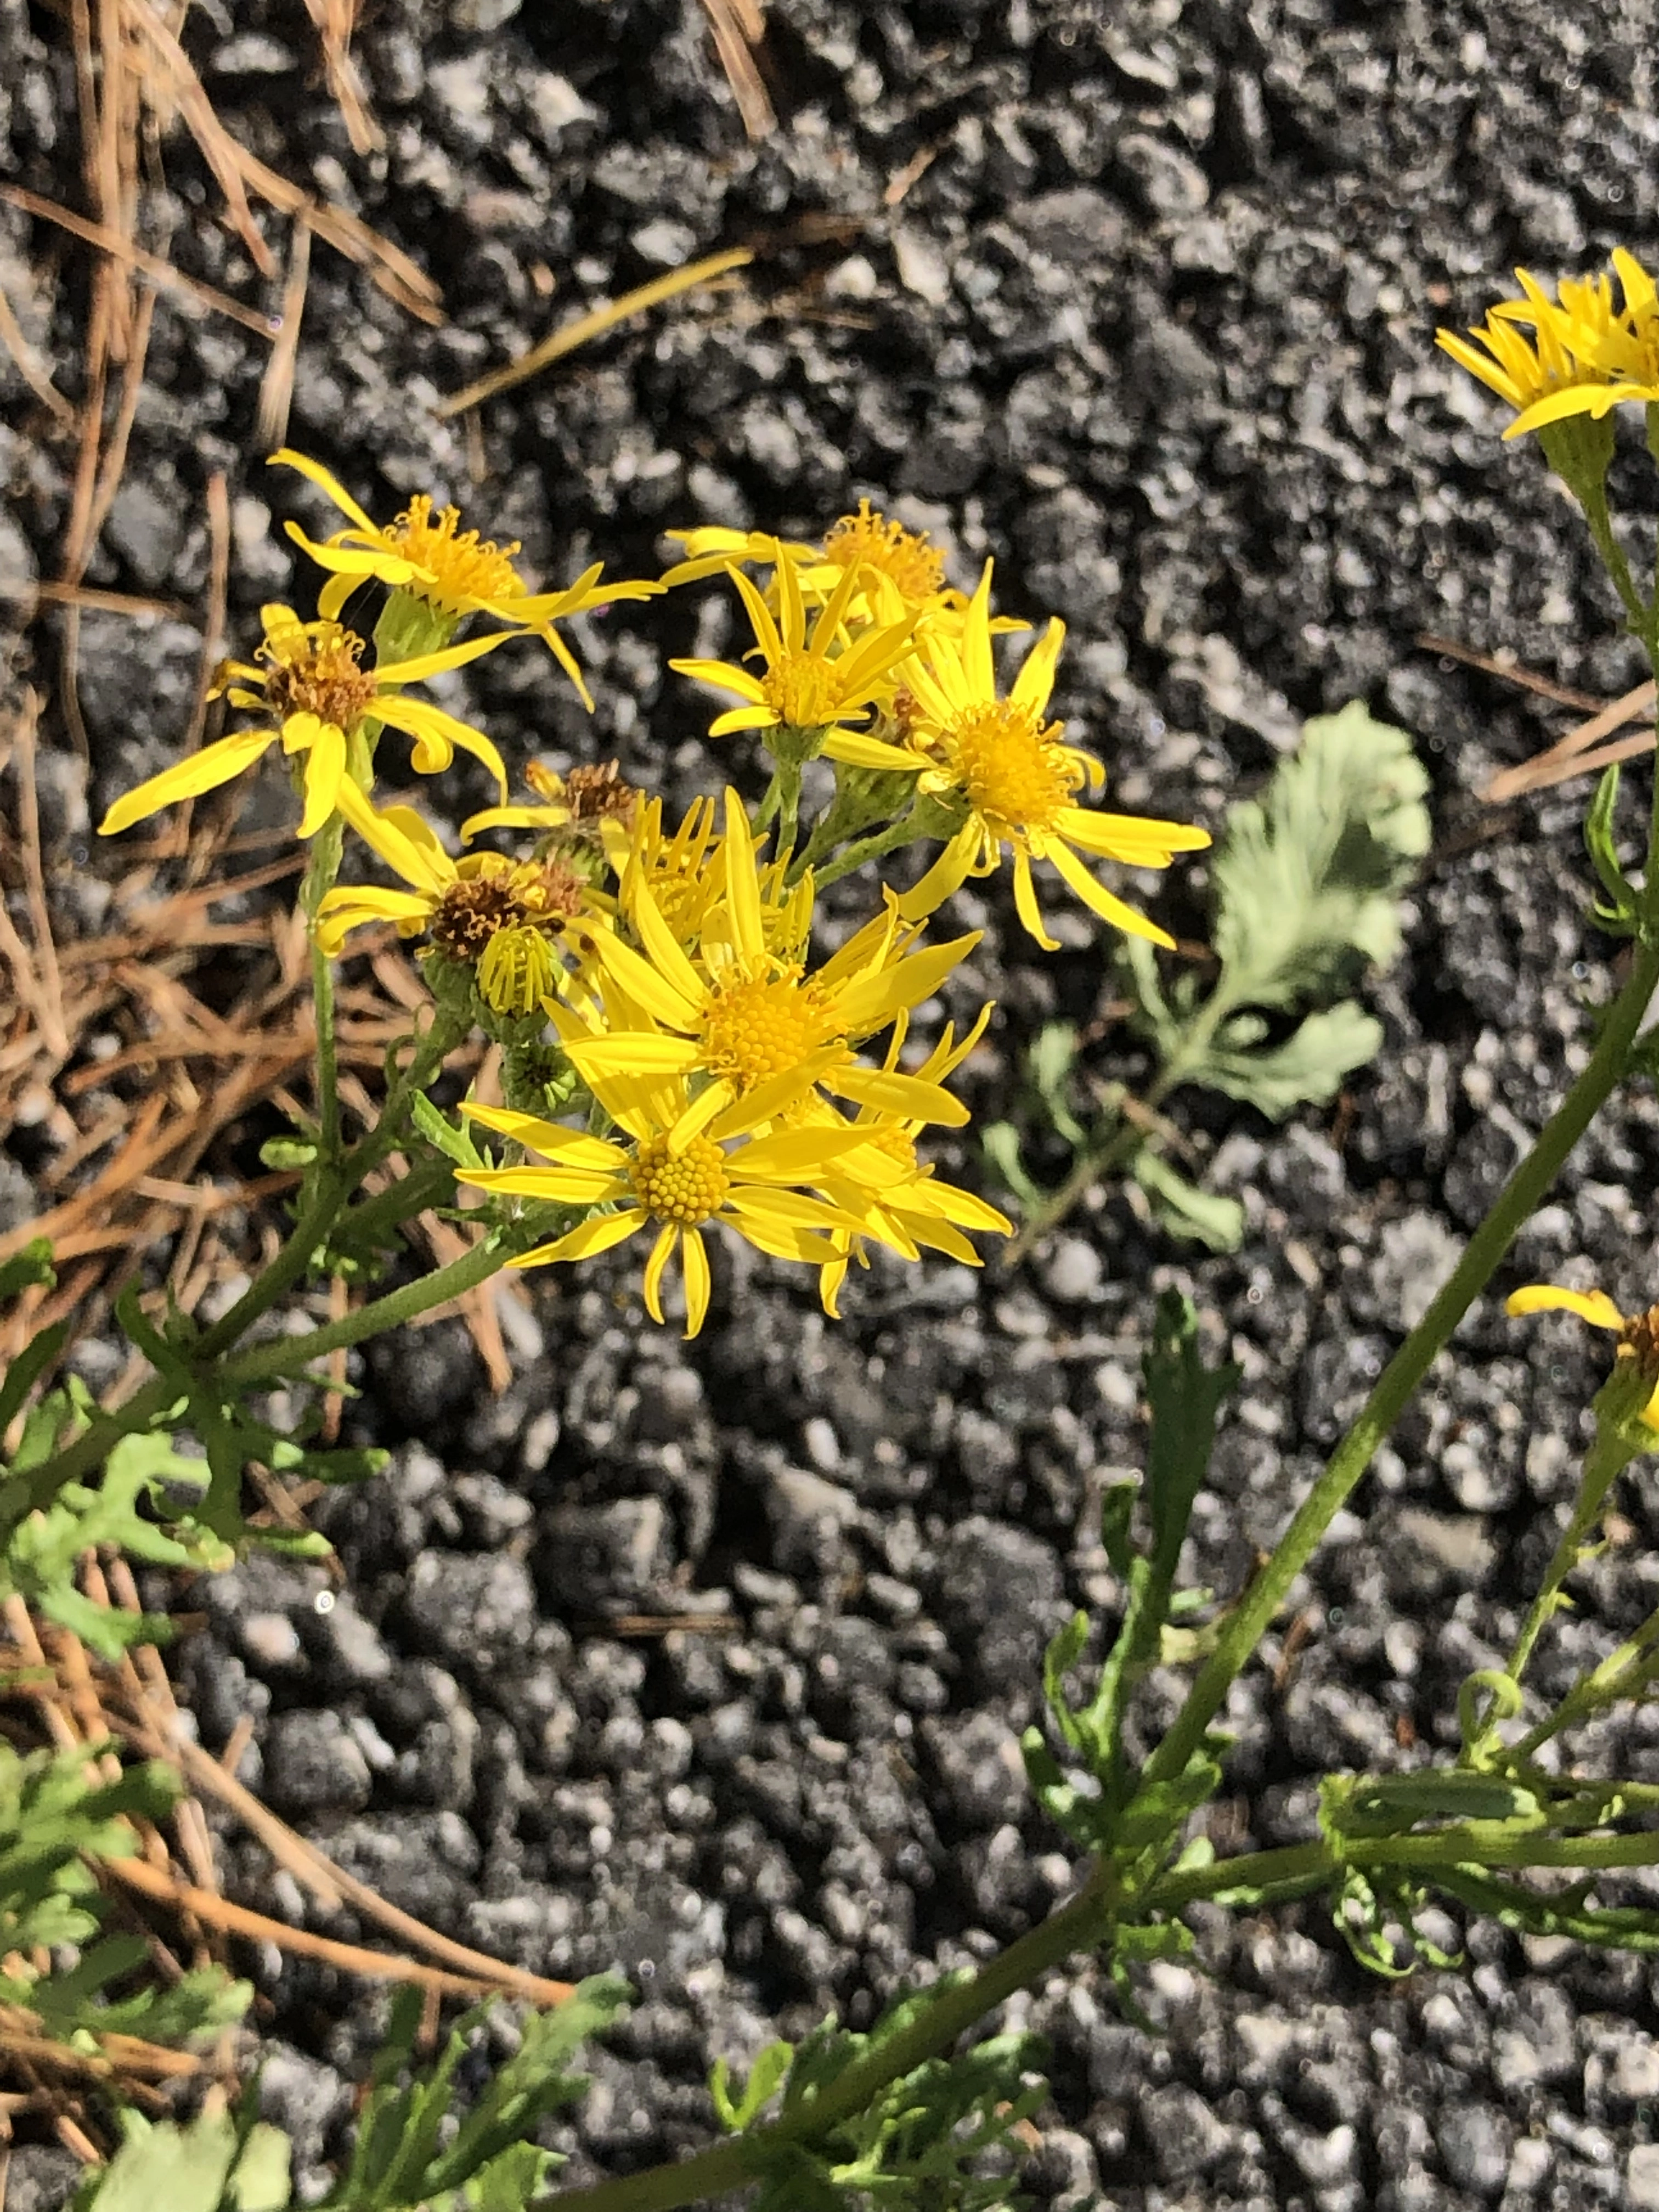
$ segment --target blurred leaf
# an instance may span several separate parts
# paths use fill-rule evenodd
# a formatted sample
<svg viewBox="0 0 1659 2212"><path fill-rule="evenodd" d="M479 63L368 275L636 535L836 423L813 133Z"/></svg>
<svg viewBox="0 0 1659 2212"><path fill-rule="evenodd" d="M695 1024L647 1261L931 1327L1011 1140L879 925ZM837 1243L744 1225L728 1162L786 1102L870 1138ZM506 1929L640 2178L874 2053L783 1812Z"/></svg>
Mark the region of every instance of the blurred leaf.
<svg viewBox="0 0 1659 2212"><path fill-rule="evenodd" d="M560 2158L532 2140L544 2118L577 2100L586 2087L586 2077L565 2070L582 2041L611 2024L630 1998L626 1985L611 1977L585 1980L562 2006L525 2018L519 2049L495 2068L470 2103L461 2101L456 2080L483 2017L481 2008L458 2021L437 2063L418 2070L412 2063L424 2002L419 1989L398 1992L359 2123L348 2170L323 2202L323 2212L459 2212L521 2207L535 2198Z"/></svg>
<svg viewBox="0 0 1659 2212"><path fill-rule="evenodd" d="M740 2097L734 2100L729 2091L730 2075L726 2059L717 2058L711 2071L709 2087L720 2124L728 2132L740 2132L751 2125L784 2081L794 2057L794 2045L779 2039L766 2046L757 2056Z"/></svg>
<svg viewBox="0 0 1659 2212"><path fill-rule="evenodd" d="M1005 1183L1025 1208L1039 1206L1046 1195L1026 1170L1023 1164L1019 1134L1014 1125L1007 1121L988 1124L981 1129L981 1143L986 1154Z"/></svg>
<svg viewBox="0 0 1659 2212"><path fill-rule="evenodd" d="M46 1237L34 1237L18 1253L0 1264L0 1300L10 1299L30 1287L53 1288L56 1284L52 1243Z"/></svg>
<svg viewBox="0 0 1659 2212"><path fill-rule="evenodd" d="M1398 951L1401 927L1397 899L1429 848L1428 780L1407 732L1374 720L1363 702L1352 702L1337 714L1310 720L1297 749L1281 761L1261 798L1234 806L1212 872L1218 901L1212 943L1224 969L1221 989L1231 1003L1285 1007L1346 988L1365 964L1386 965Z"/></svg>
<svg viewBox="0 0 1659 2212"><path fill-rule="evenodd" d="M1148 1197L1161 1224L1172 1233L1200 1243L1213 1253L1237 1251L1243 1238L1246 1218L1243 1205L1233 1198L1205 1191L1191 1182L1148 1145L1134 1156L1128 1170Z"/></svg>
<svg viewBox="0 0 1659 2212"><path fill-rule="evenodd" d="M1250 1103L1271 1120L1281 1120L1301 1103L1325 1104L1335 1097L1346 1076L1375 1059L1383 1041L1381 1024L1350 999L1330 1009L1309 1013L1283 1043L1262 1052L1212 1048L1203 1060L1200 1079L1210 1087Z"/></svg>

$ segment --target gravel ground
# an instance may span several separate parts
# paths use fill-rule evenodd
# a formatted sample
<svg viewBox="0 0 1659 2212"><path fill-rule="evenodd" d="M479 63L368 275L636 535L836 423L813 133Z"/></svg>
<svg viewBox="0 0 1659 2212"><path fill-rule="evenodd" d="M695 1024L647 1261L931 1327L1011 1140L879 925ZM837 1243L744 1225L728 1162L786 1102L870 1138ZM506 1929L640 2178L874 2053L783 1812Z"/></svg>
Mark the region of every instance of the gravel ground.
<svg viewBox="0 0 1659 2212"><path fill-rule="evenodd" d="M959 581L994 553L1003 604L1067 618L1058 707L1106 753L1121 803L1217 823L1308 714L1359 696L1415 732L1435 776L1438 839L1397 969L1373 989L1388 1043L1342 1114L1271 1130L1243 1110L1190 1115L1250 1220L1237 1256L1194 1263L1110 1199L1021 1272L874 1268L827 1325L801 1279L725 1252L708 1330L690 1347L642 1319L625 1261L546 1284L497 1399L458 1325L374 1348L351 1421L396 1454L385 1480L327 1504L349 1593L319 1610L326 1577L257 1561L187 1595L210 1623L179 1655L204 1741L258 1720L246 1770L278 1809L403 1905L545 1973L623 1968L641 1995L566 2144L575 2176L623 2170L706 2137L708 2063L837 2009L854 2026L907 1974L981 1958L1067 1891L1073 1864L1026 1799L1017 1753L1044 1639L1071 1605L1114 1601L1094 1528L1101 1486L1141 1455L1137 1372L1155 1290L1182 1283L1246 1375L1193 1528L1191 1576L1234 1590L1584 1054L1610 951L1585 924L1573 798L1484 814L1474 792L1544 738L1526 699L1413 647L1419 631L1448 633L1599 693L1634 681L1634 664L1559 491L1430 345L1434 323L1472 320L1516 259L1552 274L1655 240L1650 11L1630 0L1408 4L775 0L768 41L782 131L747 144L697 9L626 0L379 0L358 43L387 153L354 157L295 6L197 9L186 34L222 115L266 157L356 209L431 268L450 320L428 331L318 246L289 432L383 513L419 487L452 494L550 580L596 557L653 574L663 529L704 519L816 533L865 493L946 544ZM1201 1966L1152 1973L1153 2039L1121 2022L1093 1969L1059 1978L1018 2009L1054 2039L1055 2106L1028 2181L1040 2203L1123 2207L1659 2207L1659 2049L1650 1968L1473 1929L1467 1975L1368 1979L1311 1910L1200 1928ZM1512 1326L1489 1301L1473 1314L1301 1593L1302 1647L1237 1685L1228 1720L1239 1740L1216 1831L1233 1849L1308 1833L1314 1773L1446 1742L1456 1680L1494 1656L1558 1523L1597 1359L1570 1323ZM263 599L303 589L270 516L323 512L262 469L252 428L264 347L163 301L128 471L89 580L201 603L206 471L230 475L240 647ZM530 654L494 656L450 686L514 757L606 758L682 800L720 772L665 658L729 635L721 600L693 594L586 624L592 721ZM1645 1095L1607 1116L1523 1240L1513 1280L1570 1266L1640 1302L1659 1119ZM310 2172L337 2144L380 2011L329 1972L254 1958L274 2047L265 2091ZM106 616L82 625L93 809L173 756L190 710L198 633ZM475 447L432 404L581 304L732 242L762 252L743 295L673 312L483 409ZM1006 1105L1018 1042L1052 1010L1088 1018L1105 987L1091 933L1034 957L998 887L957 909L987 933L962 988L1003 1010L963 1088L981 1113ZM53 15L0 0L0 98L14 178L81 205L72 76ZM51 570L73 461L2 360L0 591ZM70 392L85 264L0 208L0 284ZM1654 1604L1657 1499L1641 1474L1559 1650L1601 1650ZM144 222L181 267L258 297L188 147L171 142ZM626 1641L610 1613L729 1613L736 1629ZM248 1857L238 1894L344 1934ZM58 2202L58 2154L14 2159L13 2207ZM1646 1776L1656 1731L1644 1715L1601 1747ZM64 915L87 850L70 805L58 862ZM1175 872L1161 911L1196 925L1197 868Z"/></svg>

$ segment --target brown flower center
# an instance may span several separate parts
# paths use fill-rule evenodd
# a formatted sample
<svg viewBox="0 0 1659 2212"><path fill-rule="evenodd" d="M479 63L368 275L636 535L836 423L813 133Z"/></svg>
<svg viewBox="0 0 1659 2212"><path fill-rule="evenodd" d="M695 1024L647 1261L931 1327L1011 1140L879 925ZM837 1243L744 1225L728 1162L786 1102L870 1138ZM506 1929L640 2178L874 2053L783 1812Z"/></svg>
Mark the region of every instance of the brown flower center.
<svg viewBox="0 0 1659 2212"><path fill-rule="evenodd" d="M260 657L267 665L263 687L273 715L280 724L305 713L348 732L362 719L377 693L376 678L359 666L365 641L337 624L316 625L320 635L282 639L280 651L268 641L260 647Z"/></svg>
<svg viewBox="0 0 1659 2212"><path fill-rule="evenodd" d="M505 875L483 875L453 884L444 894L431 919L428 933L434 944L450 959L471 963L476 962L495 934L523 920L520 901Z"/></svg>
<svg viewBox="0 0 1659 2212"><path fill-rule="evenodd" d="M613 817L626 824L632 822L640 795L636 788L620 776L616 759L605 763L578 766L563 780L563 795L573 826L584 828Z"/></svg>

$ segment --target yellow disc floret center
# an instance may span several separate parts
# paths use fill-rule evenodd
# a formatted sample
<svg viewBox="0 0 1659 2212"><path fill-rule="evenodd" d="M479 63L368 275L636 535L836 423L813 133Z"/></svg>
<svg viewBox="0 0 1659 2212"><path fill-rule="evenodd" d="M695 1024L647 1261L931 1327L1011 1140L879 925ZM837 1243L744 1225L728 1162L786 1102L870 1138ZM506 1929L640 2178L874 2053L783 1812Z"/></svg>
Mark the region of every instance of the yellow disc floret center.
<svg viewBox="0 0 1659 2212"><path fill-rule="evenodd" d="M707 1003L702 1021L702 1043L707 1065L713 1073L746 1091L800 1066L814 1051L832 1039L830 1026L817 989L799 981L797 970L775 976L734 977L719 983Z"/></svg>
<svg viewBox="0 0 1659 2212"><path fill-rule="evenodd" d="M386 536L392 547L426 573L426 580L414 578L405 588L450 614L462 614L478 604L523 596L525 587L513 567L511 556L521 549L516 541L503 548L490 541L481 541L477 531L459 532L459 511L452 506L434 513L430 497L417 494Z"/></svg>
<svg viewBox="0 0 1659 2212"><path fill-rule="evenodd" d="M666 1135L641 1145L629 1170L638 1203L647 1213L664 1222L690 1228L708 1220L724 1204L729 1188L723 1152L706 1136L697 1135L678 1154L671 1152Z"/></svg>
<svg viewBox="0 0 1659 2212"><path fill-rule="evenodd" d="M924 534L914 532L871 508L867 499L861 501L858 514L842 516L824 541L824 558L844 570L854 567L875 569L890 581L908 606L920 607L943 590L945 579L944 557Z"/></svg>
<svg viewBox="0 0 1659 2212"><path fill-rule="evenodd" d="M784 726L809 730L823 726L832 719L839 704L830 663L810 653L785 653L762 680L766 704Z"/></svg>
<svg viewBox="0 0 1659 2212"><path fill-rule="evenodd" d="M1070 803L1081 774L1059 742L1060 725L1042 725L1029 709L1008 700L971 708L955 720L947 734L957 780L973 811L982 818L1019 830L1050 829L1060 810Z"/></svg>
<svg viewBox="0 0 1659 2212"><path fill-rule="evenodd" d="M365 641L335 623L308 625L307 632L283 633L266 641L259 655L268 665L263 684L270 710L280 723L306 713L349 733L376 695L376 678L359 666Z"/></svg>

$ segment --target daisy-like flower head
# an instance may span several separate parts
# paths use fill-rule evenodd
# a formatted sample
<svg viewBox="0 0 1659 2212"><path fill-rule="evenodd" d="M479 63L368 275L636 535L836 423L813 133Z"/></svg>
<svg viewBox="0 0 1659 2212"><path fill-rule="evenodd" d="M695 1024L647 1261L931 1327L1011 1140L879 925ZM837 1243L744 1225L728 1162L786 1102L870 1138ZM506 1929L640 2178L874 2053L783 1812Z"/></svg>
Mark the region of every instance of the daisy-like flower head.
<svg viewBox="0 0 1659 2212"><path fill-rule="evenodd" d="M878 1231L874 1224L801 1188L864 1145L857 1132L823 1127L756 1135L753 1114L734 1111L682 1142L674 1138L690 1103L679 1078L629 1079L599 1074L589 1078L594 1094L618 1131L615 1140L585 1133L507 1110L469 1105L462 1109L474 1120L524 1146L550 1164L458 1171L457 1180L487 1192L566 1206L608 1207L509 1263L520 1268L591 1257L648 1230L655 1231L643 1273L644 1301L653 1319L661 1324L663 1278L678 1255L684 1276L688 1338L700 1332L709 1305L711 1274L703 1231L715 1223L772 1256L821 1267L835 1261L834 1234ZM845 1194L857 1205L857 1185L848 1177Z"/></svg>
<svg viewBox="0 0 1659 2212"><path fill-rule="evenodd" d="M555 948L578 923L592 918L592 895L576 875L556 860L518 863L489 852L453 861L424 818L410 808L395 806L377 811L349 779L339 793L341 812L360 836L410 887L407 891L368 885L341 885L326 893L318 907L318 943L328 957L337 957L351 931L372 922L392 921L405 937L425 931L434 951L449 961L474 967L479 994L495 1012L520 1018L539 1012L564 977Z"/></svg>
<svg viewBox="0 0 1659 2212"><path fill-rule="evenodd" d="M700 580L738 563L795 568L799 592L809 605L821 605L831 597L848 569L884 577L906 610L917 611L946 594L943 556L927 537L873 509L864 497L856 514L842 515L819 544L782 540L770 535L713 526L666 533L684 546L685 558L663 574L665 586Z"/></svg>
<svg viewBox="0 0 1659 2212"><path fill-rule="evenodd" d="M495 641L485 638L367 670L361 665L366 641L331 618L305 623L289 607L272 603L261 610L264 633L257 664L228 663L222 684L234 706L265 715L265 724L211 744L124 795L107 811L99 834L112 835L174 803L216 789L255 763L273 744L300 761L304 800L298 835L309 838L333 812L348 781L348 740L367 720L397 729L412 739L411 764L422 775L440 772L450 765L457 746L472 754L491 771L505 799L507 775L499 753L488 737L428 702L405 697L401 688L474 660Z"/></svg>
<svg viewBox="0 0 1659 2212"><path fill-rule="evenodd" d="M489 829L530 829L568 842L607 848L618 841L623 849L641 806L641 792L620 775L617 760L605 763L580 764L562 776L533 761L525 768L525 780L538 796L538 804L495 806L470 817L461 826L464 842Z"/></svg>
<svg viewBox="0 0 1659 2212"><path fill-rule="evenodd" d="M519 543L500 546L472 530L461 532L459 510L450 505L436 510L429 495L416 495L390 526L378 526L326 467L286 447L270 457L270 464L293 467L317 486L347 518L348 526L318 544L290 520L285 526L289 536L331 575L319 597L319 613L337 617L348 598L369 578L422 600L449 625L470 615L484 614L507 627L489 637L492 647L516 633L534 633L553 652L591 712L592 704L574 657L552 625L557 621L619 600L647 599L665 588L657 581L602 582L602 564L593 564L566 591L532 594L513 565Z"/></svg>
<svg viewBox="0 0 1659 2212"><path fill-rule="evenodd" d="M1652 277L1621 247L1612 257L1622 292L1622 306L1615 308L1609 276L1561 280L1554 301L1525 270L1515 272L1524 297L1499 302L1491 310L1485 327L1472 333L1492 358L1486 359L1453 333L1437 332L1441 347L1518 411L1503 435L1510 440L1580 416L1599 422L1620 404L1659 400L1659 303ZM1514 326L1530 327L1534 336L1530 345Z"/></svg>
<svg viewBox="0 0 1659 2212"><path fill-rule="evenodd" d="M865 1206L878 1223L882 1241L907 1258L915 1257L920 1246L939 1250L963 1265L980 1267L981 1257L962 1232L1010 1234L1012 1225L1003 1214L972 1194L939 1180L917 1157L917 1142L922 1123L863 1104L847 1125L865 1137L869 1146L890 1165L890 1181L873 1175L866 1155L855 1156L854 1164L878 1189L874 1202ZM988 1005L958 1042L950 1024L917 1073L923 1081L942 1083L966 1060L983 1034L993 1009ZM839 1293L852 1259L868 1266L865 1237L836 1231L837 1258L820 1271L820 1294L825 1311L839 1319ZM884 1066L896 1073L908 1018L902 1014L896 1023ZM817 1188L833 1202L839 1202L841 1163L836 1162ZM840 1120L816 1103L807 1111Z"/></svg>
<svg viewBox="0 0 1659 2212"><path fill-rule="evenodd" d="M766 669L763 677L732 663L698 659L675 659L669 664L678 672L737 694L744 703L717 717L708 729L711 738L750 729L813 733L816 750L856 766L884 765L893 749L838 726L866 719L872 704L891 689L888 674L907 652L916 624L914 612L865 629L854 642L847 643L844 627L860 577L856 568L847 568L807 634L805 608L796 568L786 559L777 569L781 610L776 622L753 581L729 562L725 568L743 598Z"/></svg>
<svg viewBox="0 0 1659 2212"><path fill-rule="evenodd" d="M1642 1382L1651 1385L1651 1393L1638 1416L1644 1426L1659 1435L1659 1306L1626 1317L1604 1291L1581 1292L1551 1285L1534 1285L1517 1291L1508 1298L1505 1310L1512 1317L1553 1310L1570 1311L1591 1325L1619 1334L1618 1358L1637 1362L1636 1373Z"/></svg>
<svg viewBox="0 0 1659 2212"><path fill-rule="evenodd" d="M920 930L889 908L814 972L769 942L763 878L740 799L726 792L719 904L706 913L695 961L669 924L647 884L624 880L622 910L641 949L635 950L618 930L597 932L590 951L602 1025L596 1033L550 1009L572 1063L590 1085L608 1077L672 1078L694 1086L672 1139L679 1146L737 1104L759 1121L775 1120L816 1089L923 1121L962 1125L967 1111L936 1082L861 1063L854 1048L934 992L979 941L976 933L939 946L913 951Z"/></svg>
<svg viewBox="0 0 1659 2212"><path fill-rule="evenodd" d="M1169 934L1103 887L1083 858L1109 858L1138 867L1166 866L1176 852L1202 849L1212 842L1204 830L1169 821L1102 813L1075 804L1078 792L1103 788L1105 771L1094 756L1063 743L1062 726L1045 720L1065 625L1056 617L1028 654L1006 697L998 692L992 655L989 601L991 564L988 562L957 640L933 631L902 672L910 698L908 747L884 747L892 766L906 761L917 774L918 789L960 821L939 857L899 907L906 920L927 916L968 878L994 872L1006 849L1012 856L1017 907L1026 930L1046 949L1056 949L1042 921L1031 876L1033 860L1048 860L1093 912L1128 933L1172 945Z"/></svg>

